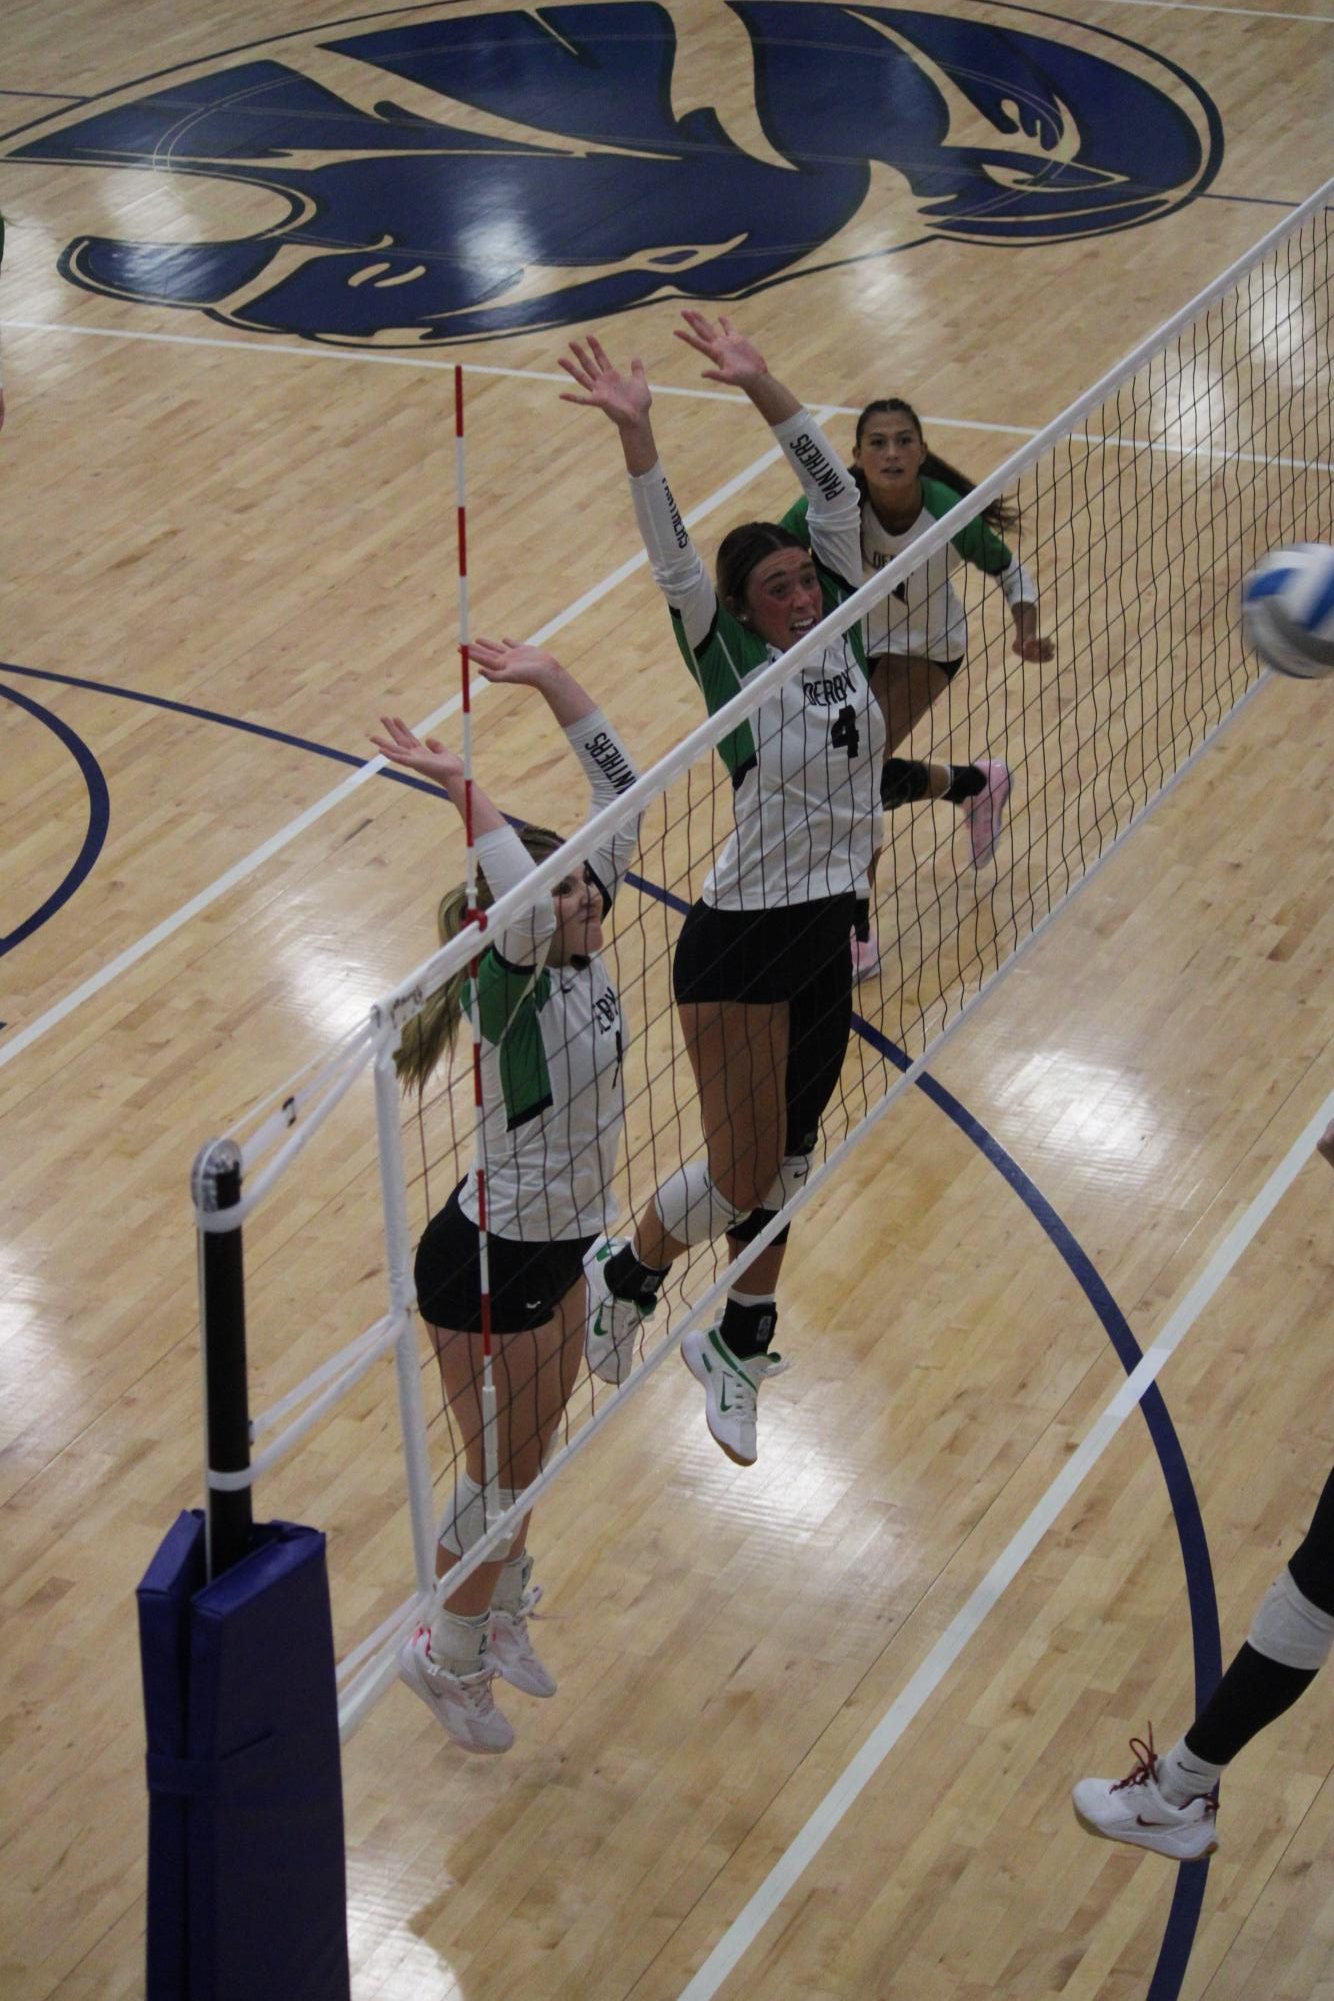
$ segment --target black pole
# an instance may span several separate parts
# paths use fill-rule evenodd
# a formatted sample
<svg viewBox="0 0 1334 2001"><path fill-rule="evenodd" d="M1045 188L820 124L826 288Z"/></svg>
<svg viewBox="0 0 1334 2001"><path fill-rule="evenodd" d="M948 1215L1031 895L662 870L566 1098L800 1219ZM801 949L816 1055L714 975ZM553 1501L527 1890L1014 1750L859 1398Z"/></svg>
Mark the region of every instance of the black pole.
<svg viewBox="0 0 1334 2001"><path fill-rule="evenodd" d="M228 1231L198 1231L201 1334L203 1352L207 1467L213 1472L228 1473L248 1470L250 1458L242 1235L240 1225ZM252 1524L251 1488L247 1485L231 1492L210 1487L206 1499L206 1562L209 1581L232 1565L248 1551ZM197 1211L214 1214L236 1206L241 1200L241 1153L233 1141L221 1140L205 1144L192 1168L192 1193Z"/></svg>

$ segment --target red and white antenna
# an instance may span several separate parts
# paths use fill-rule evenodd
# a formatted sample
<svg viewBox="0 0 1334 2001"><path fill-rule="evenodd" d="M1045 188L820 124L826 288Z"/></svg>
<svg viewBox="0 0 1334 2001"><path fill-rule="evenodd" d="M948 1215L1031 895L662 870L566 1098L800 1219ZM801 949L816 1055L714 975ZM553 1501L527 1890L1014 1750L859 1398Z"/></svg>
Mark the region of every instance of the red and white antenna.
<svg viewBox="0 0 1334 2001"><path fill-rule="evenodd" d="M480 957L475 955L469 966L472 1005L474 1106L477 1138L476 1180L478 1209L480 1306L483 1358L481 1402L484 1473L484 1521L489 1522L499 1510L499 1466L490 1297L481 1022L478 985ZM461 679L462 753L464 768L465 890L466 901L465 922L475 921L479 935L486 929L486 914L477 907L477 869L474 832L471 686L466 517L466 470L462 365L454 365L459 647Z"/></svg>

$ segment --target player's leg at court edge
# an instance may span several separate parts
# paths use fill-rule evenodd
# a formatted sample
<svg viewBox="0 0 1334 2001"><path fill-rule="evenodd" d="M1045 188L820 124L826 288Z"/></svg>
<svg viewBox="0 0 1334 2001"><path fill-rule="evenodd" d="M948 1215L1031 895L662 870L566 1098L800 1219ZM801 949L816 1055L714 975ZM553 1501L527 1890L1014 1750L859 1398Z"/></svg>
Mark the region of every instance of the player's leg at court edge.
<svg viewBox="0 0 1334 2001"><path fill-rule="evenodd" d="M1151 1726L1147 1742L1130 1741L1138 1763L1123 1781L1087 1778L1075 1785L1072 1798L1076 1816L1088 1832L1186 1860L1203 1858L1215 1850L1219 1783L1224 1769L1241 1750L1300 1697L1334 1650L1334 1476L1331 1472L1319 1497L1307 1536L1262 1601L1247 1640L1229 1666L1211 1698L1183 1736L1161 1757L1155 1751ZM1318 1154L1334 1167L1334 1123L1330 1122L1317 1143Z"/></svg>
<svg viewBox="0 0 1334 2001"><path fill-rule="evenodd" d="M1249 1636L1226 1671L1215 1692L1181 1738L1163 1755L1156 1754L1150 1729L1147 1743L1131 1740L1137 1763L1127 1778L1118 1782L1088 1777L1074 1786L1073 1801L1076 1817L1089 1832L1184 1860L1202 1859L1217 1848L1218 1787L1224 1770L1248 1743L1300 1698L1334 1649L1334 1476L1332 1472L1317 1503L1309 1533L1259 1605Z"/></svg>

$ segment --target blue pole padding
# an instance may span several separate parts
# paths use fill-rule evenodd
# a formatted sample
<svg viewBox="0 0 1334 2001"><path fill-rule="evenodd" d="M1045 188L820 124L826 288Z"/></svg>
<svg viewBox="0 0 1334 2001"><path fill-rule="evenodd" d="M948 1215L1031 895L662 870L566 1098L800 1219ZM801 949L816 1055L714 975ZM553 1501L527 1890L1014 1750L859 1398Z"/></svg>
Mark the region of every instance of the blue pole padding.
<svg viewBox="0 0 1334 2001"><path fill-rule="evenodd" d="M149 1756L149 1864L148 2001L349 2001L342 1795L333 1641L323 1534L281 1521L254 1527L249 1552L208 1585L203 1581L203 1516L183 1514L160 1546L138 1592Z"/></svg>
<svg viewBox="0 0 1334 2001"><path fill-rule="evenodd" d="M205 1538L202 1512L182 1512L160 1545L137 1591L148 1759L185 1759L188 1742L187 1708L190 1601L205 1584ZM188 1994L187 1805L182 1795L150 1790L148 1836L147 2001L176 2001Z"/></svg>

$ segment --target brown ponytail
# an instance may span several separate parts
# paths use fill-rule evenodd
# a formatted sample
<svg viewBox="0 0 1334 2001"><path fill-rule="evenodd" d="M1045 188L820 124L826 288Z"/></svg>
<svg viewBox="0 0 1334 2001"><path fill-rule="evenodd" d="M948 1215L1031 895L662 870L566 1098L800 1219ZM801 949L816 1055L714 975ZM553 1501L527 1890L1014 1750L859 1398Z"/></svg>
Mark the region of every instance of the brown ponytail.
<svg viewBox="0 0 1334 2001"><path fill-rule="evenodd" d="M394 1066L405 1091L414 1085L420 1095L445 1052L453 1048L463 1014L462 993L470 975L466 964L448 979L404 1026ZM438 906L437 929L441 945L462 932L467 914L466 888L460 883L447 892ZM548 828L526 825L516 830L523 847L536 863L548 858L562 845L562 837ZM477 872L477 908L489 910L495 899L480 865Z"/></svg>

